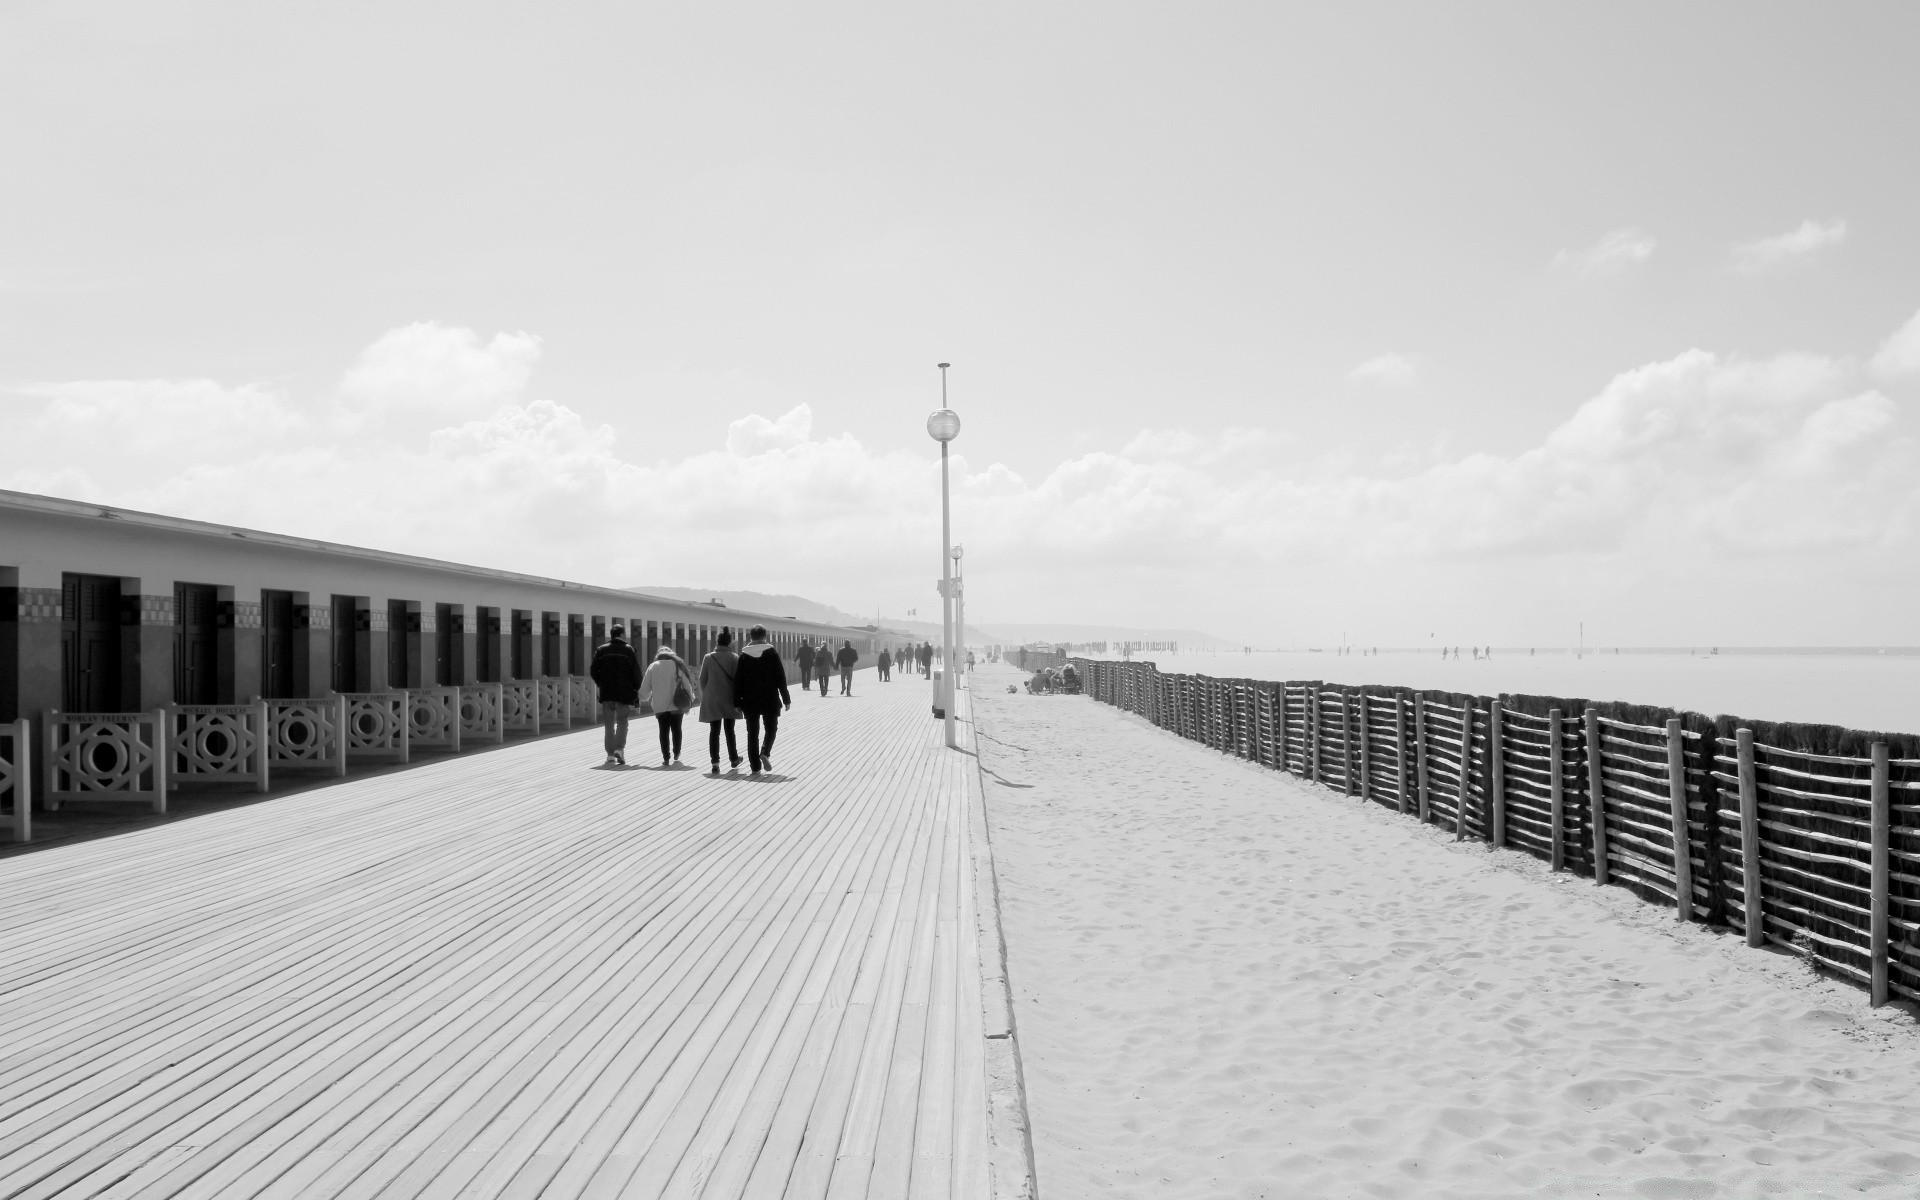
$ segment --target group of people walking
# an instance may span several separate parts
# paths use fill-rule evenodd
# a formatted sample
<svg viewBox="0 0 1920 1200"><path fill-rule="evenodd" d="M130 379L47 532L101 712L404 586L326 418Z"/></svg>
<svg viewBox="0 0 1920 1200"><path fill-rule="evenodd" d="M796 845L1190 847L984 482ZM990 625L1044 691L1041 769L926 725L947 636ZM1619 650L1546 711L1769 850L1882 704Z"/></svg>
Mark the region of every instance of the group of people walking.
<svg viewBox="0 0 1920 1200"><path fill-rule="evenodd" d="M712 775L720 773L720 745L724 736L730 769L737 769L742 761L736 743L736 722L745 719L747 736L747 762L754 777L772 769L771 753L778 731L779 715L791 707L784 665L761 624L750 629L746 646L735 652L730 631L722 629L716 636L716 648L702 659L698 674L669 646L662 646L644 672L621 627L612 628L608 642L597 650L589 672L599 691L607 765L623 765L629 722L634 714L656 718L662 767L681 762L684 715L697 704L707 728Z"/></svg>
<svg viewBox="0 0 1920 1200"><path fill-rule="evenodd" d="M840 695L851 696L853 670L861 657L848 640L843 640L843 646L837 651L833 651L823 638L821 645L817 648L804 638L795 654L803 692L808 690L816 679L822 697L828 695L828 683L836 668L840 682Z"/></svg>

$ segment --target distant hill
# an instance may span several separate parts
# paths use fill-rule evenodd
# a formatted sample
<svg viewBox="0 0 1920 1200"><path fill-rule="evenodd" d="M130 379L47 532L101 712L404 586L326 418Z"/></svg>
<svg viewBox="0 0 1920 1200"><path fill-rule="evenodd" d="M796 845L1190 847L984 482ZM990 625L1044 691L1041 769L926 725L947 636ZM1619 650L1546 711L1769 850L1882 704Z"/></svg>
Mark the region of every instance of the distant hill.
<svg viewBox="0 0 1920 1200"><path fill-rule="evenodd" d="M975 622L967 627L971 643L1019 644L1028 642L1173 641L1195 649L1240 649L1244 643L1192 629L1168 628L1140 628L1046 623L1016 624ZM752 615L777 616L857 628L877 623L873 617L853 614L797 595L645 584L624 589L632 592L682 601L705 602L716 598L729 609ZM877 622L885 629L924 640L938 641L942 629L938 620L929 621L890 617Z"/></svg>
<svg viewBox="0 0 1920 1200"><path fill-rule="evenodd" d="M831 606L796 595L715 589L648 585L630 587L623 590L674 600L701 602L718 599L728 608L754 615L783 617L819 623L850 626L873 624L873 618L856 616Z"/></svg>

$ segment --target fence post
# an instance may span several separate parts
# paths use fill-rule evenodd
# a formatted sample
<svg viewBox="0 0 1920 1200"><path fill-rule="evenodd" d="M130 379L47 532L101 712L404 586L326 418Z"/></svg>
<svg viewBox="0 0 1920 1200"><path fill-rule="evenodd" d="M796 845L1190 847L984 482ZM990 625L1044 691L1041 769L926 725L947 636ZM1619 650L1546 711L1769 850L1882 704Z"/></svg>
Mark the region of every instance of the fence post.
<svg viewBox="0 0 1920 1200"><path fill-rule="evenodd" d="M1308 716L1307 749L1309 756L1309 779L1313 782L1320 782L1321 737L1320 732L1320 685L1318 681L1314 681L1309 684L1311 690Z"/></svg>
<svg viewBox="0 0 1920 1200"><path fill-rule="evenodd" d="M339 777L345 777L348 772L348 760L347 749L349 740L347 723L348 707L344 694L336 694L333 699L335 713L336 749L337 764L336 772Z"/></svg>
<svg viewBox="0 0 1920 1200"><path fill-rule="evenodd" d="M1415 750L1418 792L1418 820L1426 824L1430 819L1429 775L1426 730L1426 721L1424 709L1424 694L1416 693L1414 699L1414 722Z"/></svg>
<svg viewBox="0 0 1920 1200"><path fill-rule="evenodd" d="M1360 763L1359 768L1359 798L1364 801L1370 798L1371 786L1371 751L1370 720L1371 714L1367 691L1363 685L1358 695L1360 711L1359 742Z"/></svg>
<svg viewBox="0 0 1920 1200"><path fill-rule="evenodd" d="M1489 718L1490 802L1492 811L1491 829L1492 845L1504 848L1506 840L1506 809L1504 793L1504 769L1502 705L1498 699L1490 701Z"/></svg>
<svg viewBox="0 0 1920 1200"><path fill-rule="evenodd" d="M1354 756L1354 708L1355 692L1342 692L1341 696L1342 736L1341 740L1343 787L1345 794L1349 796L1355 795L1358 782Z"/></svg>
<svg viewBox="0 0 1920 1200"><path fill-rule="evenodd" d="M252 717L255 725L256 769L257 790L264 793L269 790L270 733L268 723L268 706L264 699L255 697L252 703Z"/></svg>
<svg viewBox="0 0 1920 1200"><path fill-rule="evenodd" d="M1549 711L1550 812L1552 823L1550 869L1556 871L1564 868L1564 841L1563 730L1561 709L1554 708Z"/></svg>
<svg viewBox="0 0 1920 1200"><path fill-rule="evenodd" d="M1406 740L1407 728L1406 697L1404 691L1395 693L1395 725L1397 810L1403 815L1409 810L1408 756Z"/></svg>
<svg viewBox="0 0 1920 1200"><path fill-rule="evenodd" d="M1589 708L1585 711L1585 727L1588 764L1588 784L1596 885L1605 885L1609 880L1607 857L1607 838L1605 820L1601 747L1597 709Z"/></svg>
<svg viewBox="0 0 1920 1200"><path fill-rule="evenodd" d="M155 755L154 778L156 795L150 806L153 812L163 814L167 811L168 769L172 762L169 711L164 705L151 712L154 722L154 745ZM137 729L134 736L137 740Z"/></svg>
<svg viewBox="0 0 1920 1200"><path fill-rule="evenodd" d="M1473 712L1473 697L1464 697L1461 709L1461 733L1458 795L1456 801L1455 842L1464 840L1465 816L1471 795L1471 759Z"/></svg>
<svg viewBox="0 0 1920 1200"><path fill-rule="evenodd" d="M1890 897L1890 852L1889 745L1883 741L1873 743L1871 750L1870 887L1871 1005L1878 1006L1885 1004L1889 997L1889 961L1888 936Z"/></svg>
<svg viewBox="0 0 1920 1200"><path fill-rule="evenodd" d="M1736 730L1736 740L1740 803L1744 914L1747 942L1750 947L1762 947L1765 943L1761 885L1758 795L1752 730L1743 728Z"/></svg>
<svg viewBox="0 0 1920 1200"><path fill-rule="evenodd" d="M1275 714L1274 725L1276 733L1276 766L1283 771L1290 771L1287 753L1287 705L1288 685L1282 680L1276 691L1277 710Z"/></svg>
<svg viewBox="0 0 1920 1200"><path fill-rule="evenodd" d="M1692 867L1684 761L1684 746L1680 718L1671 718L1666 723L1671 819L1674 844L1674 879L1678 920L1686 923L1693 919Z"/></svg>

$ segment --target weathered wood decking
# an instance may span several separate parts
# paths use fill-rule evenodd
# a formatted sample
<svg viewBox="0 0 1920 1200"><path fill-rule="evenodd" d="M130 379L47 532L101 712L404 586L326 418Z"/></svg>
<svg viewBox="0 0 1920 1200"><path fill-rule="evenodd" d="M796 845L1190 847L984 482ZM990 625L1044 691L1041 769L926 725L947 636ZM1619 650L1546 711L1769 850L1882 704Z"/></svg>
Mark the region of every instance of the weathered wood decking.
<svg viewBox="0 0 1920 1200"><path fill-rule="evenodd" d="M441 1197L981 1197L987 1194L986 1092L969 840L974 760L944 749L920 678L882 685L863 675L853 700L796 694L768 781L706 776L705 727L688 723L685 769L602 769L599 730L514 745L111 838L0 860L0 1196ZM655 764L653 721L634 723L629 762Z"/></svg>

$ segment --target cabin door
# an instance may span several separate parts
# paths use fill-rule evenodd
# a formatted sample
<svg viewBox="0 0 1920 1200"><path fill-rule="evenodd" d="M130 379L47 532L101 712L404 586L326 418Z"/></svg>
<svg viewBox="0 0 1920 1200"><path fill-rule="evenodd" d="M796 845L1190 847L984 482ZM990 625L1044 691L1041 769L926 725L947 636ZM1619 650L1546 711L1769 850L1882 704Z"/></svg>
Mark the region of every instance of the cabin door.
<svg viewBox="0 0 1920 1200"><path fill-rule="evenodd" d="M121 659L120 584L117 577L64 574L63 579L63 626L64 710L70 712L104 712L121 710Z"/></svg>
<svg viewBox="0 0 1920 1200"><path fill-rule="evenodd" d="M176 623L174 696L176 703L202 705L218 703L218 618L217 590L213 585L175 584Z"/></svg>
<svg viewBox="0 0 1920 1200"><path fill-rule="evenodd" d="M295 697L294 682L294 608L292 592L267 590L262 592L262 625L263 643L262 666L262 697L282 700Z"/></svg>

